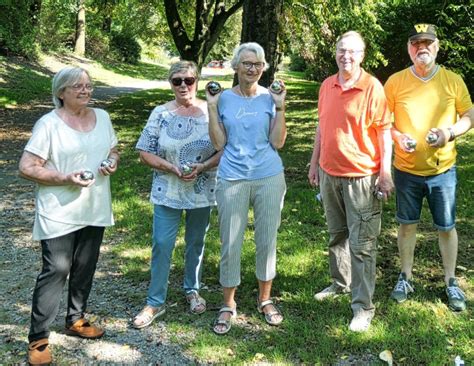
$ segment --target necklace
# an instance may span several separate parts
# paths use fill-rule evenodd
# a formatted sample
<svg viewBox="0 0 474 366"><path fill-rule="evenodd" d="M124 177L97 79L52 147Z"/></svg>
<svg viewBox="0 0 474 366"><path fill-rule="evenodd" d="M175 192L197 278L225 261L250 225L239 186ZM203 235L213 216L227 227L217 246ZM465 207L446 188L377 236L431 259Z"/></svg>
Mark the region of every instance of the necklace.
<svg viewBox="0 0 474 366"><path fill-rule="evenodd" d="M249 99L247 98L252 98L256 96L256 92L255 94L252 94L248 95L243 92L241 87L240 84L238 86L240 95L243 97Z"/></svg>

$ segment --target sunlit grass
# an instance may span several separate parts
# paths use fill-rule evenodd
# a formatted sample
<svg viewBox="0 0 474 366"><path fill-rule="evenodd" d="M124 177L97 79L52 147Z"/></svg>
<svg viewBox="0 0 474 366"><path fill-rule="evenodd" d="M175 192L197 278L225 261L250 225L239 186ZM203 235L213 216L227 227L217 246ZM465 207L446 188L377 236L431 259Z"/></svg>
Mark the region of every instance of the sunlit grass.
<svg viewBox="0 0 474 366"><path fill-rule="evenodd" d="M176 245L170 279L169 304L174 304L164 319L175 336L175 340L191 355L201 361L224 363L251 363L266 362L286 364L302 363L315 364L329 364L354 356L362 356L368 353L376 355L386 349L391 350L399 364L449 364L457 354L466 360L473 360L472 348L473 330L470 310L462 314L454 314L447 309L442 278L442 267L436 238L426 207L423 213L416 255L415 270L417 291L411 299L401 306L391 302L388 297L398 275L399 263L396 244L397 224L394 218L395 207L393 199L384 206L383 229L380 238L375 299L377 313L370 331L366 334L351 334L347 329L351 316L349 295L324 303L315 303L313 294L329 283L327 242L328 234L322 207L315 199L315 192L307 183L307 167L311 154L314 132L317 121L317 98L318 84L302 80L297 73L286 73L279 76L286 81L288 89L287 115L288 131L287 143L280 153L284 162L288 188L278 242L278 275L275 280L274 293L285 316L285 323L279 328L268 327L256 310L255 252L251 214L242 254L242 283L237 292L239 319L228 336L220 337L213 334L210 328L217 312L209 311L197 318L186 313L186 305L181 288L183 268L184 244L181 236ZM113 186L115 200L135 202L140 199L148 206L148 194L151 184L151 171L139 164L134 146L152 108L171 99L170 91L157 90L122 98L109 108L122 142L124 166L113 180L122 182ZM459 265L468 269L459 273L462 283L471 299L473 285L472 272L472 227L474 214L471 202L473 193L474 170L472 149L474 145L471 134L459 140L458 170L460 183L458 201L459 232L461 236ZM112 236L122 236L114 253L126 276L141 281L149 279L142 276L148 272L150 243L144 244L144 238L151 240L151 211L140 205L142 223L135 222L136 218L133 214L120 216ZM219 252L220 248L217 226L217 216L214 210L207 239L203 282L207 287L202 293L211 309L218 310L222 300L218 279ZM228 76L217 80L226 88L231 86L232 78ZM207 81L200 80L200 97ZM139 307L143 300L131 304ZM120 231L132 227L124 234ZM181 337L190 333L193 337Z"/></svg>

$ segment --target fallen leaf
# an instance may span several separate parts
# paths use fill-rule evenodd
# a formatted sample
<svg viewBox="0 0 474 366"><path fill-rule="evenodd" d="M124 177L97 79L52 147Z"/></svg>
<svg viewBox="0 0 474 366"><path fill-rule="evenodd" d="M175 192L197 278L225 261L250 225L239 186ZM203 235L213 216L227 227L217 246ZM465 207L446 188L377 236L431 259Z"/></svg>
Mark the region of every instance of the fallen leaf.
<svg viewBox="0 0 474 366"><path fill-rule="evenodd" d="M393 365L393 359L392 352L389 350L385 350L379 354L379 358L383 361L387 362L388 365L391 366Z"/></svg>

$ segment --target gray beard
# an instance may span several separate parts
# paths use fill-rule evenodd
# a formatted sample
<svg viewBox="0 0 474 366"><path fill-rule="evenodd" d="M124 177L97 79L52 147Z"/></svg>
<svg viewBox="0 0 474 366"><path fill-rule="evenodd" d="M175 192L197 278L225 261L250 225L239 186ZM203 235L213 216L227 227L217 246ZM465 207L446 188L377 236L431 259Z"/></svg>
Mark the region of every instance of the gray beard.
<svg viewBox="0 0 474 366"><path fill-rule="evenodd" d="M432 62L433 61L433 57L431 55L424 53L425 54L418 55L416 58L419 63L426 65Z"/></svg>

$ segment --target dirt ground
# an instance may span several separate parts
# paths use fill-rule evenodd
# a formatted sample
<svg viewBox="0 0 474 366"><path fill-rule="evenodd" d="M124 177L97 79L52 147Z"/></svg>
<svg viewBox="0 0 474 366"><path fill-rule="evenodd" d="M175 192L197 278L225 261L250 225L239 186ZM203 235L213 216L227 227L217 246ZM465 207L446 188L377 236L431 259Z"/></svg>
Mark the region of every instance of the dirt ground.
<svg viewBox="0 0 474 366"><path fill-rule="evenodd" d="M18 162L33 127L38 118L51 110L54 105L46 100L26 106L19 106L14 109L0 110L0 286L0 364L27 364L27 341L32 293L36 278L41 268L41 252L39 243L32 240L31 234L34 217L34 184L18 176ZM110 264L109 243L104 241L88 308L94 313L94 320L103 326L108 332L103 339L95 341L82 340L67 336L62 332L64 321L64 295L59 314L51 329L50 341L55 362L60 364L197 364L184 354L179 347L169 342L165 322L157 322L157 326L141 331L130 329L129 322L137 309L131 309L127 297L127 291L137 291L136 285L129 283L118 274ZM97 87L94 92L93 106L104 107L120 94L156 87L158 83L135 81L127 85Z"/></svg>

